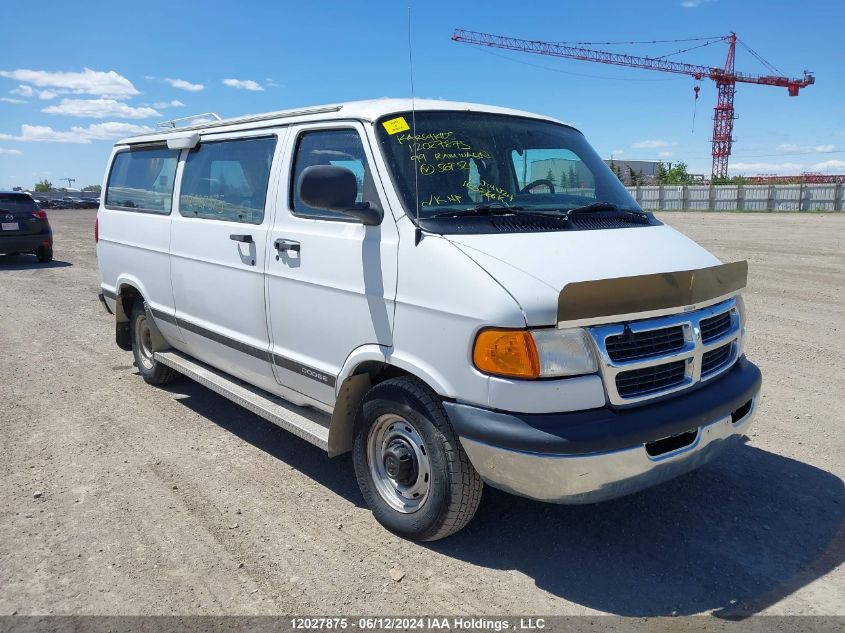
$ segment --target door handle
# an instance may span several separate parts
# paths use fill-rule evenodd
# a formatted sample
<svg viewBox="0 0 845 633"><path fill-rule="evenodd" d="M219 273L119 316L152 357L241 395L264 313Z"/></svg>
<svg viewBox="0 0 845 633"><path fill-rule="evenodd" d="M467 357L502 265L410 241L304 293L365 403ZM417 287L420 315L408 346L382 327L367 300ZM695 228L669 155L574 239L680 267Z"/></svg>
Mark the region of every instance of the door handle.
<svg viewBox="0 0 845 633"><path fill-rule="evenodd" d="M291 251L299 253L300 251L300 244L298 241L283 239L275 239L274 245L275 249L280 252L284 252Z"/></svg>
<svg viewBox="0 0 845 633"><path fill-rule="evenodd" d="M243 243L252 243L253 239L251 235L247 234L230 234L230 238L231 240Z"/></svg>

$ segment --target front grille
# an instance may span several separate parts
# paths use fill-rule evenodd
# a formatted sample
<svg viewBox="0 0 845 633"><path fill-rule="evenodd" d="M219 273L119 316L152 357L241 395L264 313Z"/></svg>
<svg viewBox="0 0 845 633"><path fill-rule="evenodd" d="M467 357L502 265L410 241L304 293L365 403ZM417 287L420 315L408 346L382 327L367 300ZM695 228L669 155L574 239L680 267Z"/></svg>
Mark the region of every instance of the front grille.
<svg viewBox="0 0 845 633"><path fill-rule="evenodd" d="M686 312L619 323L596 325L588 328L599 353L601 375L610 405L627 406L643 402L692 387L701 380L710 380L729 370L736 359L741 345L741 325L735 299L729 299L716 305Z"/></svg>
<svg viewBox="0 0 845 633"><path fill-rule="evenodd" d="M606 337L605 343L608 355L614 361L619 362L647 358L664 354L679 350L684 346L684 332L682 326L661 329Z"/></svg>
<svg viewBox="0 0 845 633"><path fill-rule="evenodd" d="M721 336L730 330L731 326L731 313L728 311L716 316L711 317L704 319L700 322L700 326L702 341L706 343Z"/></svg>
<svg viewBox="0 0 845 633"><path fill-rule="evenodd" d="M701 371L702 375L706 375L719 368L726 363L731 356L731 352L732 344L728 344L721 347L705 352L702 357L702 364Z"/></svg>
<svg viewBox="0 0 845 633"><path fill-rule="evenodd" d="M671 363L621 372L616 375L616 385L618 393L623 397L645 394L665 389L681 383L685 377L685 369L686 361L677 361Z"/></svg>

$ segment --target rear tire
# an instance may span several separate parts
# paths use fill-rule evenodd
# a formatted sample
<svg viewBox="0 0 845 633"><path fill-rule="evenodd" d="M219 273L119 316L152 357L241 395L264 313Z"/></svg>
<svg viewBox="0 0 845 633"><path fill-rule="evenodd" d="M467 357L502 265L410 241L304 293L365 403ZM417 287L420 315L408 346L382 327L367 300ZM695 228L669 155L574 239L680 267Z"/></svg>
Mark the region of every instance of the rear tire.
<svg viewBox="0 0 845 633"><path fill-rule="evenodd" d="M130 337L132 350L139 373L148 384L155 385L164 385L179 377L178 372L171 368L155 360L152 345L152 337L143 300L137 300L133 306L130 319Z"/></svg>
<svg viewBox="0 0 845 633"><path fill-rule="evenodd" d="M447 537L463 528L471 519L479 506L483 484L459 442L437 395L418 379L403 376L375 385L366 396L354 433L353 460L359 487L376 520L389 530L402 537L418 541L432 541Z"/></svg>
<svg viewBox="0 0 845 633"><path fill-rule="evenodd" d="M53 251L52 246L48 247L42 246L35 253L39 262L42 263L47 263L53 261Z"/></svg>

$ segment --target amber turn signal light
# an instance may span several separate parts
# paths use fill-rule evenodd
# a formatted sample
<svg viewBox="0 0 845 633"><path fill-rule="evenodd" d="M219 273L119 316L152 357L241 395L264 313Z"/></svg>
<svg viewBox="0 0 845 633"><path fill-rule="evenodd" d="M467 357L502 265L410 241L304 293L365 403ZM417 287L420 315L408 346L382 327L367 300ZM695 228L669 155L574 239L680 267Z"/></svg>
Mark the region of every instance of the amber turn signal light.
<svg viewBox="0 0 845 633"><path fill-rule="evenodd" d="M526 330L512 330L489 328L481 331L476 338L473 351L473 362L480 371L490 374L509 377L532 379L538 378L540 374L540 361L534 340L530 332Z"/></svg>

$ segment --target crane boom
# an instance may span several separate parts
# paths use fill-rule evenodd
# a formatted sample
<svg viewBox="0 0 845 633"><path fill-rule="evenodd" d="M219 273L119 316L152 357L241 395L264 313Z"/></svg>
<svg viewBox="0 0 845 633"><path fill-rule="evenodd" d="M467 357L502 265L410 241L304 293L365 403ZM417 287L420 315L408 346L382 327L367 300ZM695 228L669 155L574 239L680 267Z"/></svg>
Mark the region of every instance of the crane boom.
<svg viewBox="0 0 845 633"><path fill-rule="evenodd" d="M523 52L529 52L551 56L681 74L692 76L697 79L730 80L737 82L789 87L791 95L793 85L796 95L798 90L814 83L814 76L806 71L803 78L793 78L732 72L727 73L725 69L672 61L660 58L653 58L591 49L535 40L528 40L465 30L456 28L451 39L455 41ZM732 34L723 38L726 42L736 35Z"/></svg>
<svg viewBox="0 0 845 633"><path fill-rule="evenodd" d="M736 36L733 32L721 39L729 43L728 55L724 67L712 67L673 61L662 58L645 57L592 49L558 43L523 39L466 30L456 29L451 37L454 41L496 48L544 55L687 75L699 80L706 78L716 82L718 90L718 99L714 115L714 129L712 141L713 169L713 178L726 178L733 137L735 83L743 83L787 87L789 96L797 96L800 89L813 84L816 78L805 70L802 78L792 78L774 75L761 75L736 72L734 68Z"/></svg>

